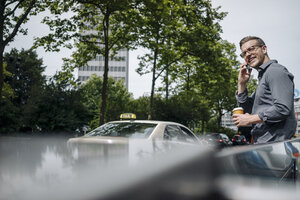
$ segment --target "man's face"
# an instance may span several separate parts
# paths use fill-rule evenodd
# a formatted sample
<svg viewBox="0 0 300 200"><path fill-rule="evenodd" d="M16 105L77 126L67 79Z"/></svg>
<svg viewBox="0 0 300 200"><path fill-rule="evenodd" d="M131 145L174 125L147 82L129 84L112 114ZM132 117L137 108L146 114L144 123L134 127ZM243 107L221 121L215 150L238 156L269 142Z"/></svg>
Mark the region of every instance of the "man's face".
<svg viewBox="0 0 300 200"><path fill-rule="evenodd" d="M247 64L256 69L261 65L264 63L266 54L267 54L267 50L266 46L260 46L257 42L256 40L250 40L242 45L241 50L244 58Z"/></svg>

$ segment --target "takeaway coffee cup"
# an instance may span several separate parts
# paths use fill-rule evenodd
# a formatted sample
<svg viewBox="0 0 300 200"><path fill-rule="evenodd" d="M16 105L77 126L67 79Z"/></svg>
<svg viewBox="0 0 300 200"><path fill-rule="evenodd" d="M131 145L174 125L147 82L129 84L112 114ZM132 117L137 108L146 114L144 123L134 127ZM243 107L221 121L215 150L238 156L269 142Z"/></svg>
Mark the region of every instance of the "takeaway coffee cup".
<svg viewBox="0 0 300 200"><path fill-rule="evenodd" d="M244 114L244 111L242 107L238 107L233 109L233 114Z"/></svg>

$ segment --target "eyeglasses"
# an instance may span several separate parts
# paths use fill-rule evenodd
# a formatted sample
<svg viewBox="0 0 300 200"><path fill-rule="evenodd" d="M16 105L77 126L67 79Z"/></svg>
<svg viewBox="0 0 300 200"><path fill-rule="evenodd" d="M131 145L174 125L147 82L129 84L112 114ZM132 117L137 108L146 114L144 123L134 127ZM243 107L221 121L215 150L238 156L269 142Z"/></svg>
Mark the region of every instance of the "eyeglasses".
<svg viewBox="0 0 300 200"><path fill-rule="evenodd" d="M245 51L243 52L239 55L243 58L245 58L246 54L249 53L250 54L255 52L258 47L262 47L262 45L255 45L250 47Z"/></svg>

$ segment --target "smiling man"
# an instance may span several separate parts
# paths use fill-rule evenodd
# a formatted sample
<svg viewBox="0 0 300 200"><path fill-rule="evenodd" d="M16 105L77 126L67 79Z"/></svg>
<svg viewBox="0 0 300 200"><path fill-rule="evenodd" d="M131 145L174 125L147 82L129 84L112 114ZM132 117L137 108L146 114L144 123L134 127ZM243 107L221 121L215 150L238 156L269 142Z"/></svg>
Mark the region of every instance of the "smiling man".
<svg viewBox="0 0 300 200"><path fill-rule="evenodd" d="M245 61L241 66L238 78L238 89L236 97L239 106L244 108L244 114L233 114L233 120L237 127L252 125L252 129L251 132L254 144L266 143L269 142L282 141L286 139L290 139L295 133L296 127L296 120L294 110L294 103L293 99L294 93L294 85L293 80L294 76L283 66L279 64L276 60L271 60L268 55L267 51L267 47L262 39L254 36L247 36L240 41L241 55ZM248 97L247 84L251 75L252 67L258 71L258 86L255 92Z"/></svg>

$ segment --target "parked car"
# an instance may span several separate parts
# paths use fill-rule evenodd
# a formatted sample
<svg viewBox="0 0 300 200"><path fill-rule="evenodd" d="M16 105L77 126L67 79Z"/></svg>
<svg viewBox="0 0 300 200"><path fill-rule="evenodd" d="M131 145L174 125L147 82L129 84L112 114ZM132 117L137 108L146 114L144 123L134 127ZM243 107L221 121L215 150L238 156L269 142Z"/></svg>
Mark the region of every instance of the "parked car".
<svg viewBox="0 0 300 200"><path fill-rule="evenodd" d="M178 123L172 122L163 121L141 120L135 120L135 114L127 114L125 115L121 115L121 120L109 122L89 132L85 135L81 137L73 138L69 139L69 143L85 143L83 142L92 143L127 143L129 139L146 139L153 140L151 139L162 140L166 140L180 142L191 143L195 143L200 144L200 141L192 131L183 125Z"/></svg>
<svg viewBox="0 0 300 200"><path fill-rule="evenodd" d="M208 144L213 145L217 145L215 146L222 147L231 146L232 144L232 143L227 135L223 133L209 133L211 134L206 134L205 136L205 140L206 140Z"/></svg>
<svg viewBox="0 0 300 200"><path fill-rule="evenodd" d="M248 144L248 143L245 136L243 135L234 135L232 139L232 144L235 145L244 145Z"/></svg>

